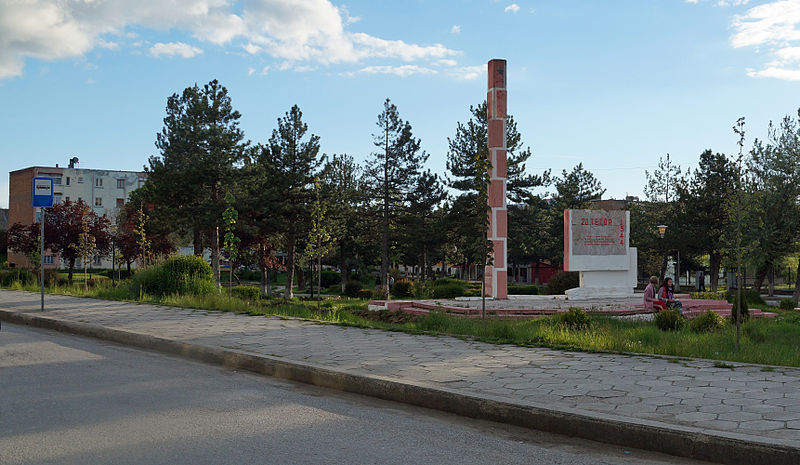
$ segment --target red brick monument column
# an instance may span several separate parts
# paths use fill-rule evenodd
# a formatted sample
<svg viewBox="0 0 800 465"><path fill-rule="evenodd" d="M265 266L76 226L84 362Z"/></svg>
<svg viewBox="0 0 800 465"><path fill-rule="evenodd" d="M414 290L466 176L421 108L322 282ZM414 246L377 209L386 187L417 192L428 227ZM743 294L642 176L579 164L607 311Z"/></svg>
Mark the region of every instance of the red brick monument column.
<svg viewBox="0 0 800 465"><path fill-rule="evenodd" d="M506 60L495 59L488 62L488 82L487 105L488 129L488 146L491 165L491 179L488 192L488 200L491 211L489 220L488 239L493 243L493 266L487 266L485 271L486 295L498 299L507 299L507 216L506 193L507 171L506 138L507 93L506 82Z"/></svg>

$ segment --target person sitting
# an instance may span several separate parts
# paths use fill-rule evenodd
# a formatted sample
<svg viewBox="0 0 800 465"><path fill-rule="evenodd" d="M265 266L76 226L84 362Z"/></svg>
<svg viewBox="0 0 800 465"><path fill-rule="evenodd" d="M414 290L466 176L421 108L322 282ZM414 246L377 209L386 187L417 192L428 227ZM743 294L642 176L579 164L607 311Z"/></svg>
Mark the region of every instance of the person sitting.
<svg viewBox="0 0 800 465"><path fill-rule="evenodd" d="M644 295L644 305L646 309L655 311L656 312L666 309L666 303L660 300L656 294L656 287L658 283L658 277L654 276L651 276L648 285L645 290Z"/></svg>
<svg viewBox="0 0 800 465"><path fill-rule="evenodd" d="M665 302L667 308L677 308L680 312L682 309L682 303L674 298L674 287L672 278L666 278L662 286L659 288L658 297L661 301Z"/></svg>

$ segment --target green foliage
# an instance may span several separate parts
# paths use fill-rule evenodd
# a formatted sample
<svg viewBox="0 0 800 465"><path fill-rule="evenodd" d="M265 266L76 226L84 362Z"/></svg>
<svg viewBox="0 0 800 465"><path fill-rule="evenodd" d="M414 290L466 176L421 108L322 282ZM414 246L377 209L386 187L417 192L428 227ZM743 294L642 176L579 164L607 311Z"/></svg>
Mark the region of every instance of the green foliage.
<svg viewBox="0 0 800 465"><path fill-rule="evenodd" d="M755 322L750 322L742 327L743 332L745 335L751 342L759 344L766 342L767 336L766 328L762 325Z"/></svg>
<svg viewBox="0 0 800 465"><path fill-rule="evenodd" d="M762 297L761 297L760 293L753 289L742 289L743 302L763 305L766 303ZM726 293L726 298L729 302L734 303L737 295L737 290L731 290Z"/></svg>
<svg viewBox="0 0 800 465"><path fill-rule="evenodd" d="M709 310L701 315L690 320L689 325L690 330L696 333L706 333L718 330L724 328L726 324L725 318Z"/></svg>
<svg viewBox="0 0 800 465"><path fill-rule="evenodd" d="M213 274L210 266L201 257L191 256L174 256L160 264L137 271L133 278L131 285L133 294L138 295L144 294L155 296L165 296L174 294L185 295L191 294L202 295L214 292L216 288L213 281Z"/></svg>
<svg viewBox="0 0 800 465"><path fill-rule="evenodd" d="M690 295L692 299L717 300L727 300L727 296L726 292L720 291L708 291L706 292L692 292Z"/></svg>
<svg viewBox="0 0 800 465"><path fill-rule="evenodd" d="M579 287L579 274L576 272L560 272L552 277L547 285L547 295L563 295L567 289L570 289Z"/></svg>
<svg viewBox="0 0 800 465"><path fill-rule="evenodd" d="M50 268L44 270L45 285L49 286L53 286L65 283L67 281L62 278L58 270Z"/></svg>
<svg viewBox="0 0 800 465"><path fill-rule="evenodd" d="M344 289L344 295L350 297L355 298L359 296L359 291L365 286L360 282L355 280L351 280L346 283Z"/></svg>
<svg viewBox="0 0 800 465"><path fill-rule="evenodd" d="M654 321L657 328L663 331L673 331L681 329L686 321L685 320L678 309L667 309L656 313L654 316Z"/></svg>
<svg viewBox="0 0 800 465"><path fill-rule="evenodd" d="M591 320L588 314L582 309L578 307L570 307L567 312L559 313L557 317L558 324L569 329L585 329L589 327L591 323Z"/></svg>
<svg viewBox="0 0 800 465"><path fill-rule="evenodd" d="M458 297L463 295L465 291L465 284L462 282L449 282L451 283L432 284L430 288L430 294L433 299L448 299Z"/></svg>
<svg viewBox="0 0 800 465"><path fill-rule="evenodd" d="M368 289L360 289L357 294L357 297L361 299L372 299L374 295L373 291L372 291Z"/></svg>
<svg viewBox="0 0 800 465"><path fill-rule="evenodd" d="M245 301L257 301L261 299L261 292L258 287L250 286L235 286L231 288L231 294Z"/></svg>
<svg viewBox="0 0 800 465"><path fill-rule="evenodd" d="M741 296L741 303L742 321L746 321L749 317L748 303L750 302L750 298L755 294L762 303L764 302L758 294L751 291L743 290ZM732 304L731 322L736 323L736 313L739 308L737 304L738 299L738 295L736 291L729 291L728 296L729 300Z"/></svg>
<svg viewBox="0 0 800 465"><path fill-rule="evenodd" d="M792 310L796 308L797 304L792 298L785 298L780 301L779 308L783 310Z"/></svg>
<svg viewBox="0 0 800 465"><path fill-rule="evenodd" d="M508 285L508 294L513 295L536 295L540 294L540 290L539 286L533 284L529 285L515 285L511 284L513 285Z"/></svg>
<svg viewBox="0 0 800 465"><path fill-rule="evenodd" d="M0 281L3 286L10 286L14 283L18 283L22 285L33 284L38 282L37 277L30 270L24 269L13 269L0 273Z"/></svg>
<svg viewBox="0 0 800 465"><path fill-rule="evenodd" d="M412 285L411 281L405 280L397 280L392 288L391 293L394 298L407 298L413 296L412 289Z"/></svg>
<svg viewBox="0 0 800 465"><path fill-rule="evenodd" d="M331 271L322 271L321 276L321 285L324 289L341 283L341 275L339 272Z"/></svg>

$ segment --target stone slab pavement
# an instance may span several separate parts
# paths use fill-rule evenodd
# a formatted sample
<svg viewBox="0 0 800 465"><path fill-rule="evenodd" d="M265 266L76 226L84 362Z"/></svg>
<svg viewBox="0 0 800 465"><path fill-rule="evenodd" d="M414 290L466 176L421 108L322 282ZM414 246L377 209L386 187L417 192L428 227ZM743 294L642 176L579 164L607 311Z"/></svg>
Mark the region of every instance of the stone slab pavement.
<svg viewBox="0 0 800 465"><path fill-rule="evenodd" d="M736 363L734 369L715 367L712 361L699 359L681 360L654 357L574 352L481 343L452 337L417 335L315 323L301 320L251 316L239 314L53 295L46 296L46 312L39 312L39 294L0 289L0 310L20 312L117 329L188 343L235 350L245 353L315 364L350 374L374 376L443 388L478 396L485 395L519 405L545 405L550 408L699 429L711 433L719 432L731 437L758 439L797 448L800 458L800 368L771 367Z"/></svg>

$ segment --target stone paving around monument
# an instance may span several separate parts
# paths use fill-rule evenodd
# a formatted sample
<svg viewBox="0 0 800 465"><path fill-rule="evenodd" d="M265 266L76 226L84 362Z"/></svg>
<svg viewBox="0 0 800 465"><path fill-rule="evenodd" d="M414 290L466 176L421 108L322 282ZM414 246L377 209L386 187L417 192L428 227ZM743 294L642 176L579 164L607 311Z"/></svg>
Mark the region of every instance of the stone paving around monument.
<svg viewBox="0 0 800 465"><path fill-rule="evenodd" d="M780 367L771 368L737 363L733 369L716 367L713 361L573 352L472 342L452 337L439 337L319 324L301 320L250 316L238 314L50 295L43 316L125 330L183 342L231 349L251 354L274 356L287 360L312 363L353 374L380 376L446 388L474 395L486 395L523 405L546 406L551 409L565 409L694 427L711 432L736 433L752 437L779 440L800 448L800 369ZM0 309L39 314L39 294L3 290L0 294Z"/></svg>

